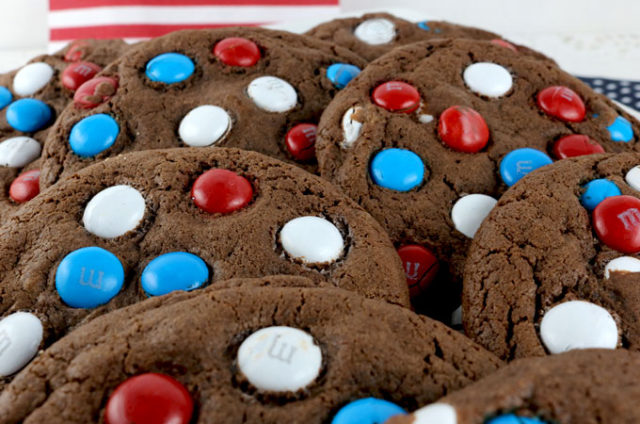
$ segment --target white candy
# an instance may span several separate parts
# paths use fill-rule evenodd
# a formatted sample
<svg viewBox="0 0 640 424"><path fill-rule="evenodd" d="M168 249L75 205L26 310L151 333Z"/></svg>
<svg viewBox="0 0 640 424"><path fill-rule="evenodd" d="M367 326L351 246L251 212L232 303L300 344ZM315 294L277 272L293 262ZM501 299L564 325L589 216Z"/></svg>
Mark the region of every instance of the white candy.
<svg viewBox="0 0 640 424"><path fill-rule="evenodd" d="M54 73L53 67L43 62L36 62L27 65L20 69L15 75L13 82L13 89L14 93L20 96L29 96L34 94L45 86L51 79Z"/></svg>
<svg viewBox="0 0 640 424"><path fill-rule="evenodd" d="M350 148L360 135L361 129L363 124L353 118L353 115L361 111L363 109L359 106L353 106L347 110L343 116L342 121L342 126L344 138L342 144L343 148Z"/></svg>
<svg viewBox="0 0 640 424"><path fill-rule="evenodd" d="M304 388L313 382L318 376L322 366L322 354L320 349L314 342L313 338L305 332L295 328L283 326L275 326L261 329L248 337L240 346L237 356L237 362L240 370L253 386L260 390L282 392L290 391L294 392Z"/></svg>
<svg viewBox="0 0 640 424"><path fill-rule="evenodd" d="M584 301L567 301L556 306L547 311L540 324L540 335L543 343L550 352L554 354L576 349L601 348L615 349L618 341L618 330L614 319L606 309L592 303Z"/></svg>
<svg viewBox="0 0 640 424"><path fill-rule="evenodd" d="M39 319L35 315L25 312L16 312L0 320L0 378L14 374L26 365L37 353L43 337L43 327Z"/></svg>
<svg viewBox="0 0 640 424"><path fill-rule="evenodd" d="M90 200L85 209L83 217L83 222L86 229L91 233L104 238L114 238L120 236L137 227L143 218L145 211L145 201L140 192L132 187L125 185L116 185L103 190L97 194Z"/></svg>
<svg viewBox="0 0 640 424"><path fill-rule="evenodd" d="M435 403L416 410L413 414L414 420L411 424L457 424L457 414L455 410L451 405L443 403Z"/></svg>
<svg viewBox="0 0 640 424"><path fill-rule="evenodd" d="M433 121L434 120L434 116L429 114L420 114L419 116L418 114L418 119L421 123L426 124L427 124Z"/></svg>
<svg viewBox="0 0 640 424"><path fill-rule="evenodd" d="M20 136L16 137L12 137L0 142L0 166L20 168L30 163L39 157L41 152L41 146L39 142L32 138L24 136Z"/></svg>
<svg viewBox="0 0 640 424"><path fill-rule="evenodd" d="M225 110L217 106L211 105L203 105L195 108L185 115L180 124L179 129L179 135L186 145L193 147L202 147L209 146L217 142L227 133L231 126L231 118Z"/></svg>
<svg viewBox="0 0 640 424"><path fill-rule="evenodd" d="M259 108L269 112L285 112L294 108L297 104L297 94L295 89L286 80L271 76L263 76L253 80L249 85L247 91L249 96Z"/></svg>
<svg viewBox="0 0 640 424"><path fill-rule="evenodd" d="M325 263L332 262L338 259L342 253L344 248L344 241L342 235L335 225L325 219L312 216L305 216L293 219L285 224L280 233L280 241L285 251L292 257L307 263Z"/></svg>
<svg viewBox="0 0 640 424"><path fill-rule="evenodd" d="M395 38L396 30L394 23L388 19L380 18L370 19L363 22L356 27L354 34L359 40L371 45L378 45L390 43Z"/></svg>
<svg viewBox="0 0 640 424"><path fill-rule="evenodd" d="M455 228L469 238L473 238L476 232L486 217L491 211L497 202L497 200L490 196L482 194L469 194L457 200L451 211L451 217Z"/></svg>
<svg viewBox="0 0 640 424"><path fill-rule="evenodd" d="M638 191L640 191L640 166L635 166L627 172L626 177L625 175L625 180L629 186Z"/></svg>
<svg viewBox="0 0 640 424"><path fill-rule="evenodd" d="M640 272L640 260L634 257L626 256L622 256L612 260L605 266L604 275L606 279L610 279L610 272L620 271L621 272L628 272L635 273Z"/></svg>
<svg viewBox="0 0 640 424"><path fill-rule="evenodd" d="M460 326L463 324L462 315L462 306L459 306L457 309L452 312L451 317L451 325L455 327L456 326Z"/></svg>
<svg viewBox="0 0 640 424"><path fill-rule="evenodd" d="M505 68L494 63L486 62L479 62L471 65L466 68L463 74L464 81L472 91L490 97L499 97L504 95L511 89L513 82L510 72Z"/></svg>

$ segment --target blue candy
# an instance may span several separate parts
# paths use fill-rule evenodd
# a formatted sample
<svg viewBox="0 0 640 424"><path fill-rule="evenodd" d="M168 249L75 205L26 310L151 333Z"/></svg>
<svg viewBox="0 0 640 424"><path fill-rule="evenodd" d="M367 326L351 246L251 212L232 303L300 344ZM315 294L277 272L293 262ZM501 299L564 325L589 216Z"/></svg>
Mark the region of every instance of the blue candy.
<svg viewBox="0 0 640 424"><path fill-rule="evenodd" d="M4 86L0 86L0 110L5 109L3 108L10 104L13 98L13 96L11 92L5 87Z"/></svg>
<svg viewBox="0 0 640 424"><path fill-rule="evenodd" d="M382 187L398 191L409 191L422 183L424 176L424 165L420 157L412 151L403 149L391 148L382 151L377 154L372 161L370 167L370 173L373 180L376 184Z"/></svg>
<svg viewBox="0 0 640 424"><path fill-rule="evenodd" d="M349 82L359 74L361 70L356 66L349 64L339 63L330 65L327 69L326 74L328 79L339 89L346 87Z"/></svg>
<svg viewBox="0 0 640 424"><path fill-rule="evenodd" d="M147 77L153 81L162 82L168 84L180 82L185 80L193 74L195 67L193 61L187 56L177 53L165 53L157 56L147 63L146 70Z"/></svg>
<svg viewBox="0 0 640 424"><path fill-rule="evenodd" d="M209 271L205 262L197 256L186 252L171 252L159 256L151 261L145 268L141 276L141 284L144 291L151 296L160 296L178 290L189 291L203 287L207 282L209 278Z"/></svg>
<svg viewBox="0 0 640 424"><path fill-rule="evenodd" d="M485 421L485 424L549 424L545 421L541 420L537 418L525 417L521 417L514 414L505 414Z"/></svg>
<svg viewBox="0 0 640 424"><path fill-rule="evenodd" d="M634 135L632 127L629 121L623 117L618 116L611 125L606 128L610 134L611 140L618 142L628 142L632 140Z"/></svg>
<svg viewBox="0 0 640 424"><path fill-rule="evenodd" d="M507 186L511 186L529 173L544 166L552 163L551 158L543 152L530 148L521 148L509 152L502 160L500 164L500 174L502 179Z"/></svg>
<svg viewBox="0 0 640 424"><path fill-rule="evenodd" d="M122 264L116 256L107 250L97 247L84 247L76 250L67 255L60 263L56 271L55 280L56 289L64 302L68 305L75 308L94 308L108 302L121 291L124 281L124 270Z"/></svg>
<svg viewBox="0 0 640 424"><path fill-rule="evenodd" d="M585 208L590 212L594 210L598 204L608 197L621 195L621 192L615 183L606 179L595 179L584 185L585 192L580 196L580 201Z"/></svg>
<svg viewBox="0 0 640 424"><path fill-rule="evenodd" d="M45 127L50 123L52 115L50 107L45 103L36 99L27 98L17 100L9 105L6 111L6 118L8 123L15 129L22 132L35 132Z"/></svg>
<svg viewBox="0 0 640 424"><path fill-rule="evenodd" d="M334 417L331 424L382 424L393 416L407 414L403 409L391 402L374 398L364 398L352 402L342 407Z"/></svg>
<svg viewBox="0 0 640 424"><path fill-rule="evenodd" d="M119 127L117 123L111 116L104 114L97 114L86 117L74 125L71 131L69 139L70 146L74 153L82 157L92 157L104 151L113 145L119 133Z"/></svg>
<svg viewBox="0 0 640 424"><path fill-rule="evenodd" d="M419 28L424 29L422 30L430 31L430 27L428 25L428 21L422 21L417 24Z"/></svg>

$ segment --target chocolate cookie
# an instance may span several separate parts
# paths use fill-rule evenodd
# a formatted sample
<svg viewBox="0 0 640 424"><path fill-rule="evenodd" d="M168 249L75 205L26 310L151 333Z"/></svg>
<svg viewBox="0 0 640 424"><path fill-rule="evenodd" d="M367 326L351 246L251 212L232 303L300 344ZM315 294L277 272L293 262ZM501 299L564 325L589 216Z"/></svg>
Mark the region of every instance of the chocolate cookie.
<svg viewBox="0 0 640 424"><path fill-rule="evenodd" d="M531 358L515 361L491 375L426 407L422 408L409 416L397 416L389 420L386 424L548 424L555 423L570 424L635 423L640 422L640 406L637 401L640 396L640 353L621 350L579 350L544 358Z"/></svg>
<svg viewBox="0 0 640 424"><path fill-rule="evenodd" d="M50 128L57 116L71 100L78 88L128 48L127 44L120 40L79 40L51 55L44 55L34 58L26 65L15 71L0 75L0 184L2 188L0 195L0 219L14 209L16 205L28 201L38 193L39 161L42 145ZM21 170L30 171L16 179Z"/></svg>
<svg viewBox="0 0 640 424"><path fill-rule="evenodd" d="M225 28L221 29L176 32L153 40L121 57L104 70L96 79L102 83L95 89L105 91L71 106L64 111L49 137L43 155L41 186L46 187L90 164L125 152L174 147L235 147L256 151L300 165L309 170L316 169L314 148L317 119L332 98L364 64L364 60L347 50L309 37L257 28Z"/></svg>
<svg viewBox="0 0 640 424"><path fill-rule="evenodd" d="M371 13L360 17L337 19L323 23L309 30L306 34L319 39L335 43L356 53L367 60L372 61L397 47L416 42L442 38L454 39L458 38L482 40L488 40L498 45L529 55L542 59L550 60L542 54L523 46L516 45L505 40L499 35L477 28L464 26L442 21L424 21L417 23L410 22L387 13Z"/></svg>
<svg viewBox="0 0 640 424"><path fill-rule="evenodd" d="M609 100L548 62L540 61L488 42L458 39L417 43L397 49L372 63L338 95L326 110L320 122L317 149L321 175L338 185L377 219L387 230L398 247L415 294L426 291L421 309L443 320L458 305L461 276L469 242L483 218L506 188L532 169L551 162L549 155L556 159L605 150L615 152L638 149L639 124ZM429 284L436 275L437 283Z"/></svg>
<svg viewBox="0 0 640 424"><path fill-rule="evenodd" d="M233 149L205 149L185 148L125 154L94 165L53 186L25 205L0 228L1 287L0 312L6 321L17 313L30 312L43 332L44 346L49 345L77 324L114 309L154 296L159 296L177 290L194 290L232 277L256 277L278 274L302 275L318 283L322 282L408 307L409 297L400 262L386 234L367 213L327 182L298 168L256 153ZM6 376L18 370L23 363L18 361L0 374ZM12 364L4 355L0 349L0 363Z"/></svg>
<svg viewBox="0 0 640 424"><path fill-rule="evenodd" d="M640 212L640 153L627 153L615 155L597 155L561 161L533 173L506 192L481 227L471 245L464 275L463 320L468 335L504 359L543 355L575 348L591 347L640 349L640 266Z"/></svg>
<svg viewBox="0 0 640 424"><path fill-rule="evenodd" d="M176 294L148 300L100 317L78 328L36 358L0 395L0 421L4 423L62 423L106 422L116 424L127 422L166 422L171 415L174 423L280 423L285 422L326 423L353 400L374 396L408 409L433 401L495 371L502 364L499 360L453 330L403 308L335 288L309 288L313 281L303 277L270 277L261 281L238 281L224 284L231 287Z"/></svg>

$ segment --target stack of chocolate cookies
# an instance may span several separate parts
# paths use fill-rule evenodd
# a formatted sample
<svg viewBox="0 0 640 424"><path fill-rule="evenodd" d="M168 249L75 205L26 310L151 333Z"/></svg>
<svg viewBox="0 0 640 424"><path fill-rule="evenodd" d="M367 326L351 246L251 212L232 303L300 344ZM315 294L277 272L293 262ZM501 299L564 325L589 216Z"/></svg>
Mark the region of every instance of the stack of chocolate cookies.
<svg viewBox="0 0 640 424"><path fill-rule="evenodd" d="M384 13L327 22L302 35L257 28L228 28L177 32L132 46L118 41L83 40L0 77L0 162L3 188L0 214L0 423L331 423L508 424L637 422L640 418L638 370L640 239L640 122L559 68L551 58L486 31L443 22L412 23Z"/></svg>

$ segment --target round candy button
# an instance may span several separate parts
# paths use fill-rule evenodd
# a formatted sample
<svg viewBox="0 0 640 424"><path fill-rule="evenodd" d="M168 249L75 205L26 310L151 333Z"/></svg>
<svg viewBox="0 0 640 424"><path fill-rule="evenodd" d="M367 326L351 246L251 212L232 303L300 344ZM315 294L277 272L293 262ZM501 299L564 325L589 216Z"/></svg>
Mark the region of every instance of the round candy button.
<svg viewBox="0 0 640 424"><path fill-rule="evenodd" d="M378 86L373 90L372 97L375 104L391 112L410 113L418 109L420 102L420 95L416 88L406 82L398 81L388 81Z"/></svg>
<svg viewBox="0 0 640 424"><path fill-rule="evenodd" d="M494 39L490 41L492 43L499 46L510 49L511 50L517 53L518 51L516 47L512 44L504 40L500 39Z"/></svg>
<svg viewBox="0 0 640 424"><path fill-rule="evenodd" d="M280 233L280 241L286 253L293 258L300 260L306 263L330 263L336 260L342 255L344 248L344 240L341 233L334 224L323 218L312 216L303 216L291 220L284 225Z"/></svg>
<svg viewBox="0 0 640 424"><path fill-rule="evenodd" d="M298 124L289 130L285 138L286 147L293 158L299 161L307 161L315 158L315 146L317 131L317 125L311 124Z"/></svg>
<svg viewBox="0 0 640 424"><path fill-rule="evenodd" d="M119 133L119 127L115 119L108 115L104 114L96 114L84 118L73 126L69 138L69 143L73 152L79 156L84 157L92 157L104 151L113 145Z"/></svg>
<svg viewBox="0 0 640 424"><path fill-rule="evenodd" d="M183 385L172 377L157 373L146 373L129 378L118 386L112 393L107 402L104 419L106 424L190 424L194 408L193 401L189 393Z"/></svg>
<svg viewBox="0 0 640 424"><path fill-rule="evenodd" d="M617 116L611 125L607 127L611 140L617 142L628 142L632 140L634 135L633 129L630 122L623 117Z"/></svg>
<svg viewBox="0 0 640 424"><path fill-rule="evenodd" d="M113 238L118 237L136 228L141 222L145 212L145 201L139 191L132 187L125 185L116 185L103 190L94 196L89 202L85 208L83 216L83 223L87 231L100 237L105 238Z"/></svg>
<svg viewBox="0 0 640 424"><path fill-rule="evenodd" d="M25 98L16 101L9 105L6 111L6 121L15 129L22 132L35 132L46 127L51 122L52 114L50 107L45 103L37 99Z"/></svg>
<svg viewBox="0 0 640 424"><path fill-rule="evenodd" d="M176 53L165 53L155 57L147 63L146 70L146 74L149 79L156 82L161 82L167 84L177 83L185 80L193 74L195 66L192 60L188 57L182 54Z"/></svg>
<svg viewBox="0 0 640 424"><path fill-rule="evenodd" d="M242 342L239 348L237 356L237 363L240 371L254 387L260 390L278 392L295 392L306 387L316 379L320 372L322 365L322 355L321 350L309 334L299 329L283 326L274 326L261 329L255 332Z"/></svg>
<svg viewBox="0 0 640 424"><path fill-rule="evenodd" d="M513 83L513 79L510 72L502 66L491 62L479 62L468 66L463 73L463 78L468 87L474 92L489 97L499 97L503 96L511 90Z"/></svg>
<svg viewBox="0 0 640 424"><path fill-rule="evenodd" d="M604 275L606 279L610 279L610 272L629 273L636 273L640 272L640 259L633 257L627 256L623 256L614 259L607 263L604 270Z"/></svg>
<svg viewBox="0 0 640 424"><path fill-rule="evenodd" d="M354 30L354 34L359 40L371 45L378 45L390 43L395 38L396 32L395 24L390 20L382 18L375 18L366 20L358 25Z"/></svg>
<svg viewBox="0 0 640 424"><path fill-rule="evenodd" d="M205 262L199 257L193 254L185 252L171 252L159 256L152 260L144 269L141 276L141 286L146 293L151 296L160 296L178 290L189 291L203 287L208 282L209 276L209 271Z"/></svg>
<svg viewBox="0 0 640 424"><path fill-rule="evenodd" d="M526 417L513 414L504 414L490 419L485 422L487 424L547 424L547 422L535 417Z"/></svg>
<svg viewBox="0 0 640 424"><path fill-rule="evenodd" d="M475 234L486 217L491 211L498 201L490 196L482 194L469 194L458 199L452 208L451 212L451 216L455 229L469 238L473 238Z"/></svg>
<svg viewBox="0 0 640 424"><path fill-rule="evenodd" d="M394 416L401 415L405 415L406 411L392 402L371 397L357 400L350 403L342 407L332 419L331 424L376 424L383 423Z"/></svg>
<svg viewBox="0 0 640 424"><path fill-rule="evenodd" d="M413 414L414 419L413 424L457 424L457 414L455 409L451 405L443 403L435 403L416 410Z"/></svg>
<svg viewBox="0 0 640 424"><path fill-rule="evenodd" d="M40 169L32 169L34 170L27 171L19 175L11 184L9 190L9 195L12 200L17 203L23 203L30 200L38 194L39 194L39 183Z"/></svg>
<svg viewBox="0 0 640 424"><path fill-rule="evenodd" d="M351 147L355 141L356 141L360 134L363 123L357 120L356 119L356 115L362 111L362 107L358 106L353 106L347 110L343 116L342 121L343 138L342 147L347 148Z"/></svg>
<svg viewBox="0 0 640 424"><path fill-rule="evenodd" d="M10 104L13 98L13 96L11 92L5 87L4 86L0 86L0 110L4 109L6 106Z"/></svg>
<svg viewBox="0 0 640 424"><path fill-rule="evenodd" d="M555 306L546 312L540 324L540 336L543 343L550 353L555 354L575 349L600 348L607 349L615 349L618 341L618 330L614 319L606 309L592 303L584 301L568 301Z"/></svg>
<svg viewBox="0 0 640 424"><path fill-rule="evenodd" d="M640 166L635 166L628 171L625 176L625 180L630 187L637 191L640 191Z"/></svg>
<svg viewBox="0 0 640 424"><path fill-rule="evenodd" d="M222 62L227 65L232 66L250 67L256 64L261 57L261 52L257 45L252 41L244 38L236 37L231 37L219 41L215 46L213 52L216 57Z"/></svg>
<svg viewBox="0 0 640 424"><path fill-rule="evenodd" d="M580 198L581 203L590 213L594 209L606 198L619 195L622 193L615 183L606 179L596 179L589 182L583 186L584 191Z"/></svg>
<svg viewBox="0 0 640 424"><path fill-rule="evenodd" d="M539 168L552 163L552 161L544 152L529 148L521 148L509 152L502 160L500 164L500 174L503 181L507 186L512 186L527 174Z"/></svg>
<svg viewBox="0 0 640 424"><path fill-rule="evenodd" d="M62 85L71 91L75 91L84 83L94 77L97 73L101 71L101 67L91 62L80 62L69 65L64 71L61 76Z"/></svg>
<svg viewBox="0 0 640 424"><path fill-rule="evenodd" d="M555 158L560 159L599 153L603 153L606 151L599 144L585 135L575 134L571 135L565 136L557 140L554 144L552 151Z"/></svg>
<svg viewBox="0 0 640 424"><path fill-rule="evenodd" d="M624 253L635 253L640 252L640 199L626 195L607 197L600 202L593 212L593 225L596 233L601 242L614 249Z"/></svg>
<svg viewBox="0 0 640 424"><path fill-rule="evenodd" d="M349 64L339 63L330 65L327 69L326 74L328 79L333 83L333 85L339 89L345 88L349 82L359 74L361 70L356 66Z"/></svg>
<svg viewBox="0 0 640 424"><path fill-rule="evenodd" d="M55 280L56 290L65 304L75 308L94 308L108 302L121 291L124 281L124 270L122 264L116 256L107 250L97 247L84 247L76 250L68 254L60 263L56 271Z"/></svg>
<svg viewBox="0 0 640 424"><path fill-rule="evenodd" d="M194 183L191 192L191 197L197 207L208 213L213 213L228 214L243 208L247 206L253 197L253 188L250 182L245 178L231 171L223 169L211 169L199 176Z"/></svg>
<svg viewBox="0 0 640 424"><path fill-rule="evenodd" d="M39 157L41 152L41 147L39 143L32 138L24 136L20 136L18 137L13 137L0 142L0 166L4 166L18 168L25 166Z"/></svg>
<svg viewBox="0 0 640 424"><path fill-rule="evenodd" d="M428 21L422 21L417 24L417 26L421 29L422 29L426 31L430 31L431 29Z"/></svg>
<svg viewBox="0 0 640 424"><path fill-rule="evenodd" d="M23 67L15 74L13 82L13 89L14 93L20 96L31 96L47 85L54 74L54 70L49 64L42 62L34 62Z"/></svg>
<svg viewBox="0 0 640 424"><path fill-rule="evenodd" d="M269 112L286 112L294 108L297 104L297 94L293 86L283 79L271 76L263 76L255 79L249 84L247 91L248 95L259 108Z"/></svg>
<svg viewBox="0 0 640 424"><path fill-rule="evenodd" d="M426 289L436 276L439 268L439 264L435 255L429 250L421 245L411 244L400 247L397 252L401 259L409 287L411 297L414 298L419 296Z"/></svg>
<svg viewBox="0 0 640 424"><path fill-rule="evenodd" d="M38 351L43 337L43 327L40 319L31 313L23 312L15 312L0 320L0 377L4 377L12 375L28 364Z"/></svg>
<svg viewBox="0 0 640 424"><path fill-rule="evenodd" d="M86 51L89 47L87 42L83 40L77 40L72 43L69 47L63 58L67 62L76 62L81 60L84 56Z"/></svg>
<svg viewBox="0 0 640 424"><path fill-rule="evenodd" d="M585 106L580 96L568 87L560 86L552 86L544 89L538 93L537 102L539 108L548 114L559 119L570 122L579 122L584 119L586 112Z"/></svg>
<svg viewBox="0 0 640 424"><path fill-rule="evenodd" d="M231 118L225 110L217 106L211 105L202 105L191 110L181 121L179 128L179 134L184 143L192 147L203 147L212 145L224 137L228 132L231 126Z"/></svg>
<svg viewBox="0 0 640 424"><path fill-rule="evenodd" d="M425 169L422 159L412 151L403 149L391 148L382 151L377 154L372 161L370 167L370 173L375 184L388 189L404 192L411 190L419 185L423 182Z"/></svg>
<svg viewBox="0 0 640 424"><path fill-rule="evenodd" d="M95 77L82 84L76 91L74 95L74 105L79 108L86 109L91 109L107 101L116 93L118 86L118 82L116 79L109 77Z"/></svg>
<svg viewBox="0 0 640 424"><path fill-rule="evenodd" d="M478 112L471 108L462 106L452 106L444 111L440 116L438 126L438 133L444 144L453 150L462 152L473 153L480 151L485 147L489 139L489 129L484 119Z"/></svg>

